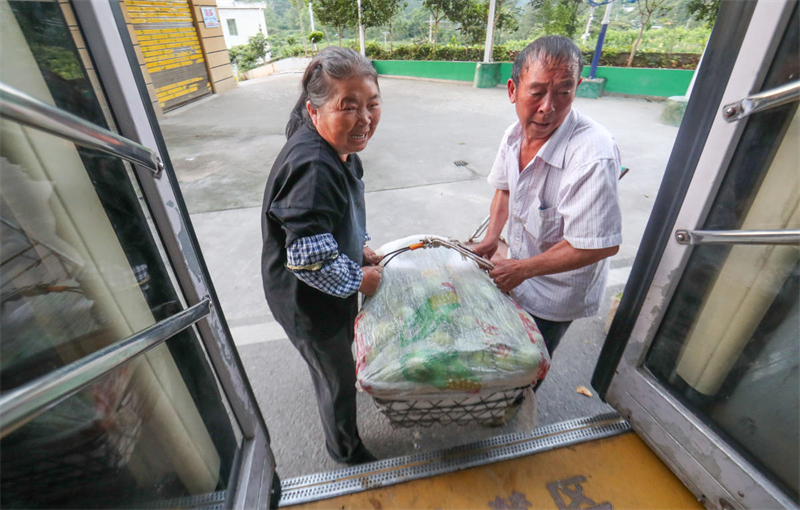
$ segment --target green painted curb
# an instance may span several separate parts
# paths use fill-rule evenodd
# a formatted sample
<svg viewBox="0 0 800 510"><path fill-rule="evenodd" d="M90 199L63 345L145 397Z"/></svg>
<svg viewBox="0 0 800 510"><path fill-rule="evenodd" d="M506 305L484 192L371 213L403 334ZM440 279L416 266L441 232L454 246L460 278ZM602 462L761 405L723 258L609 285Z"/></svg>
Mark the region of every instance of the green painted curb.
<svg viewBox="0 0 800 510"><path fill-rule="evenodd" d="M581 82L577 89L576 97L589 98L596 99L602 96L604 92L606 83L606 79L602 78L592 79L584 78Z"/></svg>
<svg viewBox="0 0 800 510"><path fill-rule="evenodd" d="M684 95L695 71L688 70L641 68L597 67L597 77L606 79L605 92L634 95L657 96L664 97ZM582 75L585 79L589 73L589 68L585 66Z"/></svg>
<svg viewBox="0 0 800 510"><path fill-rule="evenodd" d="M473 82L475 74L476 62L427 61L399 61L395 60L387 61L380 61L376 60L372 63L380 75L401 76L446 80Z"/></svg>
<svg viewBox="0 0 800 510"><path fill-rule="evenodd" d="M473 82L473 86L477 88L491 88L495 87L500 83L501 67L500 63L481 62L477 64Z"/></svg>

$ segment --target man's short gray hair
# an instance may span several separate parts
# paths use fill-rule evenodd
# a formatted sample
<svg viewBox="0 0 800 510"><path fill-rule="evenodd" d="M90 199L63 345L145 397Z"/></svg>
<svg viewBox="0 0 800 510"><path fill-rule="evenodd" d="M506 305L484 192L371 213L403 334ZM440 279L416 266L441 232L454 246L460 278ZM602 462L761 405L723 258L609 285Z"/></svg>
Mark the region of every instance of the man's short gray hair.
<svg viewBox="0 0 800 510"><path fill-rule="evenodd" d="M549 35L538 38L526 46L517 56L513 65L511 78L515 85L519 85L519 79L523 71L537 61L544 61L555 64L564 63L577 66L578 77L580 77L583 67L583 57L580 49L573 41L566 37L558 35Z"/></svg>

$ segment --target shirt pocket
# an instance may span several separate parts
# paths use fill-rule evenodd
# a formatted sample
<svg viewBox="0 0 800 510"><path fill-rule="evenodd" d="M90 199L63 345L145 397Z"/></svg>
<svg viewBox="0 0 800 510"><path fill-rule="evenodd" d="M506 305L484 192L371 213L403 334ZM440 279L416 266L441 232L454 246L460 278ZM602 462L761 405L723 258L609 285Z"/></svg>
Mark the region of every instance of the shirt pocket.
<svg viewBox="0 0 800 510"><path fill-rule="evenodd" d="M524 226L526 231L533 237L541 243L549 245L557 244L563 237L563 218L559 213L556 206L551 207L544 209L541 208L541 202L537 199L534 203L532 209L529 214Z"/></svg>

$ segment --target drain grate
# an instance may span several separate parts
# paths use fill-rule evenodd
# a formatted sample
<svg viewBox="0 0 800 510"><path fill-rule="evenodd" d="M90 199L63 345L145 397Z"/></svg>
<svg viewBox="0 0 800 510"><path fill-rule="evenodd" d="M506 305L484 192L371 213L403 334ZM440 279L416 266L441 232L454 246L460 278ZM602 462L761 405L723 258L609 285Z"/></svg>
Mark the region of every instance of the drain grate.
<svg viewBox="0 0 800 510"><path fill-rule="evenodd" d="M456 160L458 161L454 161L454 165L460 167L465 167L469 165L470 164L466 161L462 160Z"/></svg>
<svg viewBox="0 0 800 510"><path fill-rule="evenodd" d="M395 484L532 454L596 439L614 436L631 430L629 424L615 412L588 418L583 418L542 427L526 434L509 434L441 451L423 453L383 460L339 470L286 480L282 483L283 493L278 505L283 507L310 502Z"/></svg>

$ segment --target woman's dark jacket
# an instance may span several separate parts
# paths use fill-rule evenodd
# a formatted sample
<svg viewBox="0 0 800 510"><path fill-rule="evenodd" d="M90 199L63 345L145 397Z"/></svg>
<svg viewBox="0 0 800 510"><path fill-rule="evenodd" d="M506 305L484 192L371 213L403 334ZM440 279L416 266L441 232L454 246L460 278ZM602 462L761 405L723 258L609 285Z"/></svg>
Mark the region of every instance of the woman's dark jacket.
<svg viewBox="0 0 800 510"><path fill-rule="evenodd" d="M320 291L302 282L287 267L287 249L296 239L327 233L332 234L338 245L340 252L361 266L366 233L363 174L360 158L354 153L344 163L334 149L311 127L303 124L289 139L272 167L265 191L261 219L263 245L261 263L264 290L272 315L288 334L308 338L325 338L333 335L345 327L352 327L357 311L357 293L346 298L339 298Z"/></svg>

